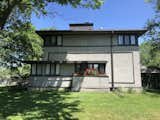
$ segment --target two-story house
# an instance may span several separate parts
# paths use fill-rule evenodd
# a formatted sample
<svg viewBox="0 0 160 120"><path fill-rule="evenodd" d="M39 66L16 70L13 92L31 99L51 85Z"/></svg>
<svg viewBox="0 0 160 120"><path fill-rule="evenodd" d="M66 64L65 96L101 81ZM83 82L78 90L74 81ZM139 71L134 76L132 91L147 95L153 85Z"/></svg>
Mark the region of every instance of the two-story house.
<svg viewBox="0 0 160 120"><path fill-rule="evenodd" d="M70 30L60 30L36 31L44 40L44 53L42 61L28 61L31 65L31 69L30 84L32 88L62 88L69 87L72 91L93 90L107 91L111 89L120 87L123 88L132 88L136 90L141 90L140 62L138 42L138 37L145 33L147 30L93 30L93 23L84 23L82 24L70 24Z"/></svg>

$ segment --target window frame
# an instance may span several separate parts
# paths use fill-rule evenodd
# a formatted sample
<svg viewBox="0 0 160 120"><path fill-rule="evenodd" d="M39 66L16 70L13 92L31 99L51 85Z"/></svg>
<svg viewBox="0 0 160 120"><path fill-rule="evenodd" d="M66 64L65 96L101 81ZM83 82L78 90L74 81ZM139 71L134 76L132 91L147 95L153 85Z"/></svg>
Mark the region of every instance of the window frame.
<svg viewBox="0 0 160 120"><path fill-rule="evenodd" d="M86 68L84 69L88 69L88 67L90 69L94 68L94 65L97 65L98 64L98 68L97 69L99 74L102 75L106 75L106 63L79 63L75 63L75 71L73 72L77 73L83 71L82 68L83 70L82 65L86 64L87 68ZM103 64L104 68L104 73L102 73L104 74L100 73L100 64ZM77 66L80 66L80 71L77 71ZM90 64L92 67L93 68L90 68L89 67Z"/></svg>
<svg viewBox="0 0 160 120"><path fill-rule="evenodd" d="M56 67L57 63L32 63L31 65L31 70L30 75L33 76L58 76L56 73ZM36 69L35 74L32 74L32 67L33 65L32 64L35 64L36 68L35 71ZM45 71L44 73L42 72L47 70L47 65L49 65L49 74L45 74L47 73ZM40 69L41 73L39 75L38 72L38 67L36 66L41 65ZM51 68L52 70L51 66L54 65L54 66L53 70L54 68L54 72L55 73L51 74ZM45 70L42 69L45 68ZM45 67L44 68L44 66L45 66Z"/></svg>
<svg viewBox="0 0 160 120"><path fill-rule="evenodd" d="M57 46L60 47L63 46L63 35L45 35L45 36L43 36L43 41L44 41L44 44L43 45L44 47L52 47L52 46ZM55 44L52 44L52 37L55 37L55 40L57 40L55 41ZM50 38L49 42L48 42L49 44L46 44L47 42L46 42L46 39L47 37ZM62 38L60 39L60 42L57 41L59 40L58 37ZM59 44L60 43L60 44Z"/></svg>
<svg viewBox="0 0 160 120"><path fill-rule="evenodd" d="M138 36L135 34L118 34L117 37L117 45L120 46L138 46ZM123 44L119 44L119 36L123 36ZM131 36L135 36L135 44L131 44ZM126 44L125 41L125 36L129 36L129 44Z"/></svg>

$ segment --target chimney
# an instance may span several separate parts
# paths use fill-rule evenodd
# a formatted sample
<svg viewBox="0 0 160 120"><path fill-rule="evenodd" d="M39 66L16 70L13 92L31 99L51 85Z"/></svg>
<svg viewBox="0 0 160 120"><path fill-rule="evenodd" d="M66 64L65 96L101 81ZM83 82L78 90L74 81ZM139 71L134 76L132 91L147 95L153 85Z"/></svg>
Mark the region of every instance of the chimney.
<svg viewBox="0 0 160 120"><path fill-rule="evenodd" d="M82 31L86 31L93 30L93 23L85 22L87 23L79 23L73 24L69 24L70 28L70 30L72 30L79 31L77 30Z"/></svg>

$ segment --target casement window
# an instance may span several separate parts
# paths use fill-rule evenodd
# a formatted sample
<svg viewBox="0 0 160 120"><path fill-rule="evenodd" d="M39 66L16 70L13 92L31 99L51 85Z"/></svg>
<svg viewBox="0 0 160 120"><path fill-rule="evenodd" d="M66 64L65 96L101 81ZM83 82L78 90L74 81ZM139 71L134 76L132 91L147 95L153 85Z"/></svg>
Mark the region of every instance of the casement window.
<svg viewBox="0 0 160 120"><path fill-rule="evenodd" d="M105 63L81 63L79 64L75 64L75 73L85 73L83 72L87 69L92 69L97 70L99 74L105 74Z"/></svg>
<svg viewBox="0 0 160 120"><path fill-rule="evenodd" d="M37 75L42 75L42 65L41 64L37 64Z"/></svg>
<svg viewBox="0 0 160 120"><path fill-rule="evenodd" d="M62 45L62 36L57 36L57 45L60 46Z"/></svg>
<svg viewBox="0 0 160 120"><path fill-rule="evenodd" d="M137 40L135 35L118 35L118 45L128 46L129 45L137 45Z"/></svg>
<svg viewBox="0 0 160 120"><path fill-rule="evenodd" d="M123 45L123 35L119 35L118 38L118 43L119 45Z"/></svg>
<svg viewBox="0 0 160 120"><path fill-rule="evenodd" d="M135 35L131 35L130 37L131 45L135 45L136 43L136 36Z"/></svg>
<svg viewBox="0 0 160 120"><path fill-rule="evenodd" d="M50 76L59 75L60 73L60 64L51 64L45 63L47 64L43 63L40 63L42 64L32 64L31 67L31 75L36 76Z"/></svg>
<svg viewBox="0 0 160 120"><path fill-rule="evenodd" d="M50 70L50 75L55 75L55 68L56 70L55 64L51 64L50 67L51 67Z"/></svg>
<svg viewBox="0 0 160 120"><path fill-rule="evenodd" d="M36 75L36 64L32 64L31 67L31 73L32 75Z"/></svg>
<svg viewBox="0 0 160 120"><path fill-rule="evenodd" d="M57 35L53 36L45 36L44 39L44 46L61 46L62 44L62 36L60 35Z"/></svg>
<svg viewBox="0 0 160 120"><path fill-rule="evenodd" d="M129 45L130 43L130 39L129 38L130 36L129 35L125 35L124 38L124 43L125 45Z"/></svg>

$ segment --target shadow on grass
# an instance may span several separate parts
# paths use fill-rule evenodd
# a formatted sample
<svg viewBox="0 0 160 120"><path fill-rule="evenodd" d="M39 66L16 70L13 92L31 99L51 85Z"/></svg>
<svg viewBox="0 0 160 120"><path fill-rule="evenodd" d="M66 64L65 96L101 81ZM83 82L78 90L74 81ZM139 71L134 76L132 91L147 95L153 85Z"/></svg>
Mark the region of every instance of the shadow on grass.
<svg viewBox="0 0 160 120"><path fill-rule="evenodd" d="M79 112L78 106L80 102L80 101L75 100L71 97L68 95L71 93L66 92L46 91L40 92L40 91L28 92L30 91L17 91L11 90L13 91L8 91L8 89L4 88L0 88L0 113L1 117L5 119L8 117L20 115L23 119L27 120L44 119L48 119L57 120L61 119L77 120L77 118L74 118L72 114L75 112Z"/></svg>

